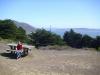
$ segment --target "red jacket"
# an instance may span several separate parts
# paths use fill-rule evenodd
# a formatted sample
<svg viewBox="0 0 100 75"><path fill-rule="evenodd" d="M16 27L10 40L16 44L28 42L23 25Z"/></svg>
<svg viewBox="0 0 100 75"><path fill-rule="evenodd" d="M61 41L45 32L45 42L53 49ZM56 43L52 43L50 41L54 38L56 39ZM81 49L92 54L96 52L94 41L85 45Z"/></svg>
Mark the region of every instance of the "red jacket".
<svg viewBox="0 0 100 75"><path fill-rule="evenodd" d="M17 46L17 50L22 50L22 44L18 44Z"/></svg>

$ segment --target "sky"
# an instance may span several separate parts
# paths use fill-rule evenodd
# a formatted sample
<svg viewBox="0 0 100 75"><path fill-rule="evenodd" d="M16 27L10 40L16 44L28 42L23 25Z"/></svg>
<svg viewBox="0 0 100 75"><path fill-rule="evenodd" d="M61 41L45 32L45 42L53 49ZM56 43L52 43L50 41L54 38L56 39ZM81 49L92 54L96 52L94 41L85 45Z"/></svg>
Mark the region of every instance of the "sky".
<svg viewBox="0 0 100 75"><path fill-rule="evenodd" d="M5 19L10 19L15 20L20 22L24 22L29 24L35 27L44 28L49 28L50 26L54 28L91 28L100 29L100 0L0 0L0 19L4 20Z"/></svg>

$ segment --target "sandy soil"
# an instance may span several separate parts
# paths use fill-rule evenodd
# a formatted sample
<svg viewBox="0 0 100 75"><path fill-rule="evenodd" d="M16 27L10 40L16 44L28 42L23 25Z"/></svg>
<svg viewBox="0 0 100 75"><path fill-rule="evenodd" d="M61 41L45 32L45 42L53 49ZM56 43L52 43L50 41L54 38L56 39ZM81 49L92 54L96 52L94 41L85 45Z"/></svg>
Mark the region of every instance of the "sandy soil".
<svg viewBox="0 0 100 75"><path fill-rule="evenodd" d="M13 55L12 56L8 53L5 51L8 47L4 44L1 44L0 42L0 75L100 75L100 52L92 51L94 50L84 50L78 49L72 50L70 49L61 51L53 50L39 50L33 49L29 54L29 55L18 60L15 59Z"/></svg>

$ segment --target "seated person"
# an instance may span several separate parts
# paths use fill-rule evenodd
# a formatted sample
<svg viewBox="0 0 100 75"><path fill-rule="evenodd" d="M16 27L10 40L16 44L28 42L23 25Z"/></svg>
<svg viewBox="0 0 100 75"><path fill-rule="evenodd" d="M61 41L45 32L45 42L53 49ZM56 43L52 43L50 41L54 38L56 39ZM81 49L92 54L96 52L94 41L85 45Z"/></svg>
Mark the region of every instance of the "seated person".
<svg viewBox="0 0 100 75"><path fill-rule="evenodd" d="M22 43L19 41L17 45L16 52L17 55L17 59L20 58L23 51Z"/></svg>

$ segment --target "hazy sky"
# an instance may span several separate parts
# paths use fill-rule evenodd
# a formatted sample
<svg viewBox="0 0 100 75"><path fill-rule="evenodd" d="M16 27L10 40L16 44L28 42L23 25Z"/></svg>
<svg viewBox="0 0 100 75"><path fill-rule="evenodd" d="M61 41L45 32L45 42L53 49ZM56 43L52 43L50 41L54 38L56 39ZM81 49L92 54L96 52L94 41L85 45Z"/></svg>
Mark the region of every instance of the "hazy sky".
<svg viewBox="0 0 100 75"><path fill-rule="evenodd" d="M25 22L30 24L34 26L35 27L50 27L50 24L52 27L61 28L100 28L100 0L0 0L0 19L9 19L16 20L21 22Z"/></svg>

